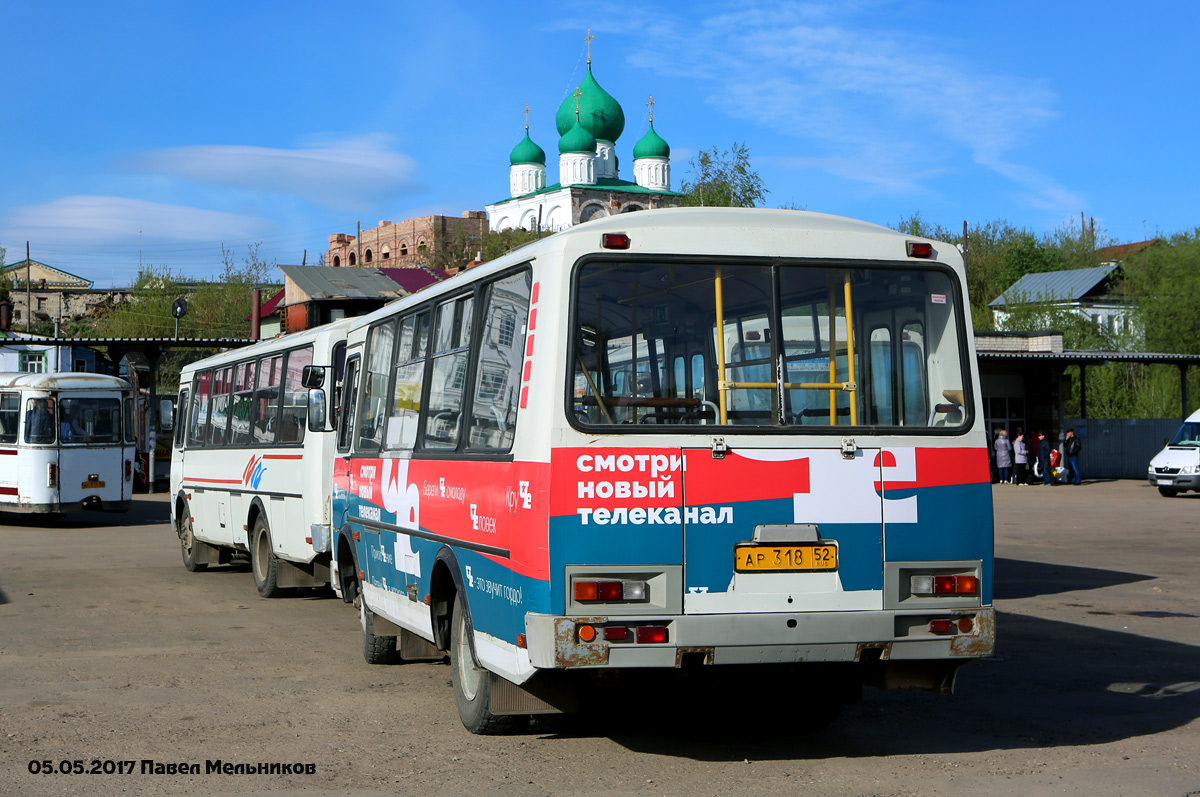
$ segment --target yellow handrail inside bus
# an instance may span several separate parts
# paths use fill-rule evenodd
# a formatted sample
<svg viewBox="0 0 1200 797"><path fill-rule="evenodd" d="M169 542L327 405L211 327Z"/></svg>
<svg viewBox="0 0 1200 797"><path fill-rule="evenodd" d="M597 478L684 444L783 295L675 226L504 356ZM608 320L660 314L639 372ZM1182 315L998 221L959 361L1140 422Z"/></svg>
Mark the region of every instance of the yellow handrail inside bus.
<svg viewBox="0 0 1200 797"><path fill-rule="evenodd" d="M845 314L847 328L848 378L850 384L855 384L855 367L851 295L851 269L845 269L844 275ZM849 399L850 407L850 425L857 425L857 400L856 391L850 391Z"/></svg>
<svg viewBox="0 0 1200 797"><path fill-rule="evenodd" d="M722 269L718 266L715 270L714 284L715 288L715 301L716 323L718 339L717 343L718 373L719 422L722 426L727 423L727 391L732 389L732 383L726 381L724 349L725 342L724 331Z"/></svg>
<svg viewBox="0 0 1200 797"><path fill-rule="evenodd" d="M714 279L716 323L718 338L717 344L718 376L719 422L723 425L727 423L727 392L736 389L809 389L829 391L830 425L836 425L836 391L849 392L850 416L851 425L857 425L857 404L852 326L851 277L850 269L844 270L845 317L847 326L848 381L838 382L836 376L836 281L832 271L829 276L829 381L824 383L760 382L741 382L725 379L726 366L725 355L723 292L721 269L717 266Z"/></svg>

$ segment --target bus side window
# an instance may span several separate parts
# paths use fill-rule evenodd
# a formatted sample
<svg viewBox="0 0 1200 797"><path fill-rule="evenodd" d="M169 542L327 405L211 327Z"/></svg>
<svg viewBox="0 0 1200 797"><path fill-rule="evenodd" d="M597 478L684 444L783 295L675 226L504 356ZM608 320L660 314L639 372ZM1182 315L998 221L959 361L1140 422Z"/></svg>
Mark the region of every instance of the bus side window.
<svg viewBox="0 0 1200 797"><path fill-rule="evenodd" d="M494 282L487 286L482 315L484 326L472 402L471 419L467 444L470 449L510 449L514 439L524 351L532 277L530 271L526 270Z"/></svg>
<svg viewBox="0 0 1200 797"><path fill-rule="evenodd" d="M426 341L428 335L430 313L424 312L405 317L400 321L398 342L396 348L396 368L386 432L386 447L390 449L412 450L416 440L424 381Z"/></svg>
<svg viewBox="0 0 1200 797"><path fill-rule="evenodd" d="M210 446L221 446L225 445L229 422L230 391L232 386L232 367L225 367L213 373L213 383L210 426L211 430Z"/></svg>
<svg viewBox="0 0 1200 797"><path fill-rule="evenodd" d="M204 445L208 424L209 402L212 378L212 371L203 371L197 374L193 394L192 417L190 426L189 447L200 447Z"/></svg>
<svg viewBox="0 0 1200 797"><path fill-rule="evenodd" d="M360 359L354 356L345 365L344 389L340 401L340 410L338 420L338 430L337 447L340 452L349 452L352 434L356 420L356 401L358 390L357 378Z"/></svg>
<svg viewBox="0 0 1200 797"><path fill-rule="evenodd" d="M255 420L253 426L253 436L256 443L265 444L274 443L277 437L280 406L283 358L281 354L260 360L257 384L254 401L255 405Z"/></svg>
<svg viewBox="0 0 1200 797"><path fill-rule="evenodd" d="M442 302L437 308L431 348L432 367L430 371L428 403L425 409L424 449L457 449L462 423L461 415L466 385L473 304L473 297L467 294Z"/></svg>
<svg viewBox="0 0 1200 797"><path fill-rule="evenodd" d="M18 393L14 392L0 393L0 444L15 444L18 440L18 426L20 410L20 398Z"/></svg>
<svg viewBox="0 0 1200 797"><path fill-rule="evenodd" d="M387 392L393 353L396 327L395 321L391 320L372 328L368 336L365 354L361 405L356 414L357 432L355 446L356 451L379 451L381 442L387 399Z"/></svg>
<svg viewBox="0 0 1200 797"><path fill-rule="evenodd" d="M174 432L174 445L177 449L183 447L184 439L186 432L187 424L179 420L187 417L189 391L185 388L180 391L178 400L176 406L176 420Z"/></svg>
<svg viewBox="0 0 1200 797"><path fill-rule="evenodd" d="M307 393L302 384L302 376L304 367L313 363L313 350L311 346L287 352L286 377L283 390L283 400L278 443L295 443L303 441L307 420Z"/></svg>

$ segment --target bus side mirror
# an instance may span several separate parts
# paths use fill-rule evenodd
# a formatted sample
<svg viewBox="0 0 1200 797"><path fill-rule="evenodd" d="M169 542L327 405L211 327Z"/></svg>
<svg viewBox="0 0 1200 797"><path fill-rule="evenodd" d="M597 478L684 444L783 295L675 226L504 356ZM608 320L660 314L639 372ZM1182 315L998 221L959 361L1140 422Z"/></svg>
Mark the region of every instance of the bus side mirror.
<svg viewBox="0 0 1200 797"><path fill-rule="evenodd" d="M308 405L307 420L308 430L312 432L320 432L325 430L326 418L326 399L324 389L311 389L308 394Z"/></svg>
<svg viewBox="0 0 1200 797"><path fill-rule="evenodd" d="M325 376L325 368L318 366L308 365L303 367L301 382L303 387L307 389L318 389L323 387Z"/></svg>
<svg viewBox="0 0 1200 797"><path fill-rule="evenodd" d="M166 431L171 431L174 427L174 417L175 405L173 400L169 399L164 399L160 402L159 423L161 430Z"/></svg>

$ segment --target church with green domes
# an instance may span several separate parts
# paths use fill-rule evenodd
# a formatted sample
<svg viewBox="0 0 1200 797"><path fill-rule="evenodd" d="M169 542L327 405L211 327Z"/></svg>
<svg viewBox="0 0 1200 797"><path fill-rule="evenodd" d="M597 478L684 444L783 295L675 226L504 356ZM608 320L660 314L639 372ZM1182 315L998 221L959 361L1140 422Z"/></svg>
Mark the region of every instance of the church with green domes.
<svg viewBox="0 0 1200 797"><path fill-rule="evenodd" d="M527 119L525 136L510 153L510 197L486 206L491 231L519 228L557 231L600 217L641 210L677 206L682 195L671 190L669 145L654 131L652 110L648 132L633 147L633 182L620 179L616 144L625 127L625 115L619 103L599 85L592 73L590 52L586 76L578 88L560 104L555 120L559 141L559 183L547 185L546 152L531 139Z"/></svg>

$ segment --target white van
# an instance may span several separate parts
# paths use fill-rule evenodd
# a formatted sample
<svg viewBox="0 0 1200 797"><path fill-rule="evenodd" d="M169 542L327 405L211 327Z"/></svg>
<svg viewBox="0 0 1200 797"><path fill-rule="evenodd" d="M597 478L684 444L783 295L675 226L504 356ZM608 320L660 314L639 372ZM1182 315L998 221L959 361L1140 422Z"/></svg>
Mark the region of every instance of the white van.
<svg viewBox="0 0 1200 797"><path fill-rule="evenodd" d="M1189 490L1200 491L1200 409L1187 418L1171 440L1151 461L1148 468L1148 481L1153 486L1157 486L1160 494L1168 498Z"/></svg>

